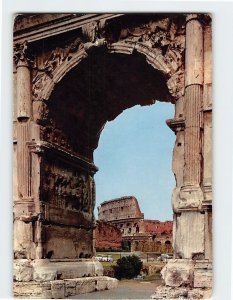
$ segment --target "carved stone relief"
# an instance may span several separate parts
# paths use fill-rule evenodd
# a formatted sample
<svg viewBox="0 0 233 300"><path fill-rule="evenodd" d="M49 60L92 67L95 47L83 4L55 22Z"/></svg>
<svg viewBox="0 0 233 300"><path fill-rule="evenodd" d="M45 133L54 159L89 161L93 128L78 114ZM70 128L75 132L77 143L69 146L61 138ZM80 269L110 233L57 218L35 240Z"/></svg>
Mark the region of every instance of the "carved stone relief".
<svg viewBox="0 0 233 300"><path fill-rule="evenodd" d="M67 138L62 132L62 131L53 126L46 126L48 127L43 127L41 130L42 135L42 139L50 143L54 144L58 146L67 149L65 150L70 150L71 148L69 142Z"/></svg>
<svg viewBox="0 0 233 300"><path fill-rule="evenodd" d="M92 43L94 43L96 41L98 32L99 30L97 21L93 21L93 22L88 23L82 26L82 32L84 36L87 40L88 41Z"/></svg>
<svg viewBox="0 0 233 300"><path fill-rule="evenodd" d="M27 42L26 40L24 43L20 44L16 44L14 45L13 54L13 58L16 65L20 64L21 63L33 64L33 57Z"/></svg>
<svg viewBox="0 0 233 300"><path fill-rule="evenodd" d="M171 94L177 99L184 94L184 60L185 38L185 30L183 26L179 28L174 22L167 18L156 22L150 22L140 27L132 29L123 29L121 32L120 39L129 40L142 44L146 46L152 50L156 50L159 54L163 55L165 61L170 68L170 77L167 82L168 87Z"/></svg>
<svg viewBox="0 0 233 300"><path fill-rule="evenodd" d="M52 79L53 77L53 73L57 67L59 67L62 63L69 62L75 53L76 53L84 48L84 45L79 37L69 44L64 46L64 48L61 48L57 47L47 56L42 64L42 67L40 67L36 66L36 71L35 71L32 83L33 85L32 91L33 101L41 100L40 98L39 100L39 95L43 87L47 81Z"/></svg>
<svg viewBox="0 0 233 300"><path fill-rule="evenodd" d="M183 58L185 43L184 27L180 26L178 27L175 22L168 18L157 21L152 21L139 27L131 28L122 28L118 40L119 42L124 41L124 43L135 43L147 48L149 52L154 52L163 56L163 59L169 70L167 85L172 96L177 99L183 94L184 80L184 60ZM75 54L79 52L83 52L83 57L87 56L86 52L90 47L106 45L106 49L111 49L111 40L105 32L107 25L103 19L103 22L92 22L82 26L83 37L78 37L70 43L54 50L45 58L40 67L36 67L37 70L34 73L32 84L33 96L33 101L41 100L41 93L47 82L52 80L54 73L58 68L59 66L68 64ZM35 112L41 109L41 115L37 115L35 119L42 119L46 118L46 104L35 104Z"/></svg>
<svg viewBox="0 0 233 300"><path fill-rule="evenodd" d="M46 203L46 202L50 205L69 210L87 212L91 213L93 204L92 203L92 181L91 176L68 168L60 168L62 167L57 165L53 165L45 164L42 179L41 200Z"/></svg>
<svg viewBox="0 0 233 300"><path fill-rule="evenodd" d="M44 124L46 126L41 126L40 131L40 136L42 140L47 142L51 144L52 147L59 149L61 149L66 152L80 157L84 157L83 152L81 154L82 148L82 143L81 136L78 141L70 136L64 133L64 130L59 129L58 125L54 122L54 121L50 116L49 121L47 118ZM89 159L89 155L85 155L85 159ZM41 103L43 106L44 102L37 101L37 103ZM49 113L49 109L48 111L47 108L45 114ZM83 138L85 138L85 133L83 133Z"/></svg>

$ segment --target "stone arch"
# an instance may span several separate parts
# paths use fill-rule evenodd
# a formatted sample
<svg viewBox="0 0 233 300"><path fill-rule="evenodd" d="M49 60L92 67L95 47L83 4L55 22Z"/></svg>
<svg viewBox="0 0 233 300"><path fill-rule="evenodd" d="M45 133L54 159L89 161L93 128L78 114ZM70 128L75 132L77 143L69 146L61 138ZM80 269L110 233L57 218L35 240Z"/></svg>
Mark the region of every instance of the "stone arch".
<svg viewBox="0 0 233 300"><path fill-rule="evenodd" d="M59 93L60 89L66 91L66 79L69 83L69 78L76 75L75 80L78 78L77 73L88 60L92 58L92 54L99 51L110 58L120 62L120 57L129 61L135 59L135 57L140 56L140 63L146 68L150 69L153 74L160 77L167 89L166 94L169 97L167 101L174 101L178 95L170 95L168 85L169 80L173 79L174 70L158 49L149 48L146 44L125 40L109 45L101 45L99 48L93 45L87 50L84 44L79 44L77 51L73 53L63 53L60 48L53 51L45 63L47 71L37 75L38 80L34 79L33 105L40 105L34 107L34 117L39 113L39 117L36 121L41 125L41 131L43 135L43 141L47 143L51 148L50 144L55 144L59 151L63 151L77 156L80 161L84 158L93 164L93 149L90 145L90 139L85 137L84 129L80 128L84 137L84 141L82 144L82 135L78 140L77 144L68 149L66 146L62 147L62 135L67 136L67 128L63 127L59 128L51 126L46 122L53 119L54 115L64 118L63 113L67 108L67 104L58 110L56 109L52 116L54 105L63 102L63 98ZM84 173L80 169L81 177L74 180L70 178L78 177L76 174L76 167L62 165L58 173L59 178L56 183L59 187L62 197L62 201L66 204L67 185L71 193L75 194L77 189L82 188L81 194L74 197L75 207L71 202L70 207L75 210L88 212L93 214L93 208L94 204L90 206L90 202L94 202L94 196L91 196L91 192L87 186L87 177L93 174L97 170L91 165L92 174L89 173L90 165L84 167ZM51 164L46 157L42 161L45 166L42 182L53 177L57 176L53 170L54 168L53 163L48 171L46 165ZM77 132L72 128L72 133L68 138L75 140L74 132ZM139 103L134 99L134 104L126 108L131 107ZM52 140L44 136L52 134ZM70 173L68 177L62 174L68 171ZM74 91L72 90L70 94L73 100ZM155 92L158 86L153 82ZM90 152L82 149L85 147L89 148ZM46 189L49 184L42 184ZM117 115L123 111L119 111L117 106ZM87 193L83 192L84 188L88 189ZM35 92L40 87L40 93ZM85 82L82 84L86 90ZM69 103L66 98L65 103ZM78 105L73 101L73 105ZM60 140L58 143L55 139ZM85 197L85 201L81 200ZM79 204L80 200L83 203Z"/></svg>
<svg viewBox="0 0 233 300"><path fill-rule="evenodd" d="M35 97L33 102L34 108L34 119L44 127L44 132L45 136L51 134L56 135L56 126L51 125L51 120L55 120L55 123L63 126L63 130L57 129L61 134L55 139L63 139L61 131L68 133L66 143L71 144L71 148L77 153L92 160L93 151L97 146L101 132L106 122L112 120L124 110L138 104L143 105L149 105L155 103L156 100L171 102L175 102L175 97L171 95L167 83L172 77L172 70L166 62L164 57L158 53L157 63L152 64L148 62L148 56L160 50L150 49L145 45L128 41L122 41L111 46L106 47L105 45L98 47L93 46L86 51L83 45L75 54L63 56L56 58L60 63L50 74L42 75L47 78L44 82L44 86L40 94L34 93ZM82 126L87 127L86 120L80 121L80 127L77 122L71 126L64 123L59 115L68 109L64 102L76 107L81 106L85 113L90 109L84 95L88 98L88 94L81 95L75 86L79 84L79 88L85 90L88 83L87 79L84 75L92 64L96 67L97 61L101 59L111 64L111 69L115 66L118 71L113 72L114 81L118 82L122 87L115 91L115 97L116 101L112 98L113 103L117 103L118 99L122 97L128 93L129 98L121 105L112 110L110 101L109 104L111 116L102 116L103 112L97 111L101 120L97 127L89 122L90 126L94 128L94 133L89 133L93 136L91 138L87 137L85 131ZM84 142L78 144L71 138L68 127L75 128L83 137ZM134 78L125 78L125 82L122 83L117 76L122 77L120 72L124 72L124 64L127 64L132 73L134 73ZM125 92L129 87L129 85L135 85L135 80L137 80L141 90L140 96L131 88L130 92ZM100 71L102 67L100 62L98 68L93 71L94 76L102 76ZM95 98L94 102L98 103L98 107L102 105L99 99ZM69 94L70 100L63 102L62 98L66 98ZM142 49L139 51L134 50L138 44ZM72 94L71 90L78 101L74 102ZM97 87L102 85L102 81L98 81ZM91 109L95 114L94 107L91 103ZM67 93L61 94L69 86ZM72 122L68 115L67 116L67 121ZM134 62L138 64L135 71ZM52 57L58 57L53 52ZM146 77L141 75L145 71ZM51 139L44 138L51 143ZM36 88L36 81L33 87ZM73 86L69 83L73 81ZM100 89L102 94L104 89ZM150 80L145 78L149 76ZM72 112L73 117L76 114ZM110 72L108 76L112 76ZM53 113L57 110L57 114ZM55 118L59 116L59 120ZM112 89L108 88L109 92ZM77 111L76 115L80 114Z"/></svg>
<svg viewBox="0 0 233 300"><path fill-rule="evenodd" d="M89 56L92 49L105 49L106 53L127 54L132 57L136 53L143 55L148 63L166 77L166 84L172 100L176 101L176 112L174 117L166 123L175 132L177 139L173 154L173 171L176 175L177 183L172 197L174 216L173 237L174 257L179 261L170 263L164 268L163 275L166 285L173 287L177 286L172 274L175 268L183 286L206 287L206 274L211 276L211 264L203 263L203 256L209 263L212 259L212 241L211 222L212 218L211 147L211 122L212 108L211 91L212 87L211 72L211 19L206 14L190 14L172 15L174 14L158 14L148 15L136 20L134 15L107 16L120 26L119 34L108 37L106 33L106 15L99 14L93 18L90 14L85 17L66 14L66 21L71 22L76 19L75 32L65 25L56 15L20 16L16 22L14 39L15 43L14 55L15 63L14 73L17 98L17 108L14 113L15 137L15 157L17 173L15 182L14 217L14 233L17 238L14 242L14 256L16 260L27 259L27 263L21 267L27 271L29 265L31 275L34 270L32 260L43 259L45 254L54 249L53 259L77 258L77 253L94 255L93 208L95 204L95 187L93 176L97 169L91 160L66 150L57 143L57 137L64 143L62 136L58 137L55 129L53 140L49 142L44 138L43 133L48 116L48 107L50 96L64 78ZM30 47L35 50L34 65L28 51ZM59 24L55 33L50 27L53 22ZM188 282L184 276L183 269L189 270ZM86 264L82 275L90 274ZM96 266L93 270L93 275L101 273ZM203 276L196 283L195 276L199 277L202 272ZM142 240L142 248L147 248L146 243ZM70 269L77 267L70 261ZM48 37L48 32L57 37ZM47 18L52 22L44 22ZM25 36L30 40L27 44ZM44 48L48 41L49 47ZM50 200L50 195L56 195ZM122 18L125 18L122 27ZM42 34L48 30L47 35Z"/></svg>
<svg viewBox="0 0 233 300"><path fill-rule="evenodd" d="M146 56L146 61L150 64L156 69L160 71L168 77L168 81L171 79L175 72L171 65L167 61L164 56L153 49L149 48L148 46L143 43L134 43L129 40L125 40L124 42L121 41L113 44L106 48L108 53L118 53L130 55L135 51L141 53ZM47 75L47 78L44 78L45 82L43 89L36 100L48 100L52 92L56 85L71 69L75 67L80 63L82 59L84 59L89 56L83 47L69 59L69 57L56 68L51 72L50 76ZM174 94L174 98L178 96ZM169 89L172 90L172 85Z"/></svg>
<svg viewBox="0 0 233 300"><path fill-rule="evenodd" d="M112 44L106 45L106 41L97 46L100 48L105 49L106 53L131 55L134 53L141 53L145 58L147 63L151 65L156 70L162 73L166 79L166 83L171 96L171 101L173 102L179 99L183 95L184 89L184 61L182 57L184 49L184 40L176 42L174 41L170 43L171 49L167 56L163 55L160 48L151 48L144 42L133 41L129 39L125 39ZM90 50L96 47L96 43L87 46L84 44L80 43L75 53L66 52L66 54L63 49L57 49L57 48L50 53L50 57L44 62L43 73L39 72L34 76L33 81L32 93L33 97L33 110L34 120L39 121L46 116L46 102L50 97L57 84L73 69L79 65L81 61L88 58ZM174 45L180 45L177 50ZM68 47L72 47L72 43L71 45Z"/></svg>

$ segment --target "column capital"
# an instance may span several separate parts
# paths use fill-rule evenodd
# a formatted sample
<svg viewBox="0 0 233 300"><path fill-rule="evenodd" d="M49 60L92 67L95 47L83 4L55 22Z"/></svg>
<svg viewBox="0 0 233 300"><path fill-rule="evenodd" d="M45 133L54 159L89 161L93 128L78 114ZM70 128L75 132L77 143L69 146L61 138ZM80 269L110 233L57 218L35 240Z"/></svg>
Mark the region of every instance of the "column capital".
<svg viewBox="0 0 233 300"><path fill-rule="evenodd" d="M21 67L31 67L29 66L33 63L32 54L29 48L28 43L27 41L22 42L24 43L14 45L13 54L13 58L16 65L16 68Z"/></svg>
<svg viewBox="0 0 233 300"><path fill-rule="evenodd" d="M178 133L176 132L181 131L185 129L185 120L182 118L173 118L175 119L170 119L166 120L166 123L169 128L175 133Z"/></svg>
<svg viewBox="0 0 233 300"><path fill-rule="evenodd" d="M211 18L210 14L203 14L195 13L193 14L187 14L186 19L186 26L187 24L187 23L194 20L198 21L201 25L207 26L210 25L211 22Z"/></svg>

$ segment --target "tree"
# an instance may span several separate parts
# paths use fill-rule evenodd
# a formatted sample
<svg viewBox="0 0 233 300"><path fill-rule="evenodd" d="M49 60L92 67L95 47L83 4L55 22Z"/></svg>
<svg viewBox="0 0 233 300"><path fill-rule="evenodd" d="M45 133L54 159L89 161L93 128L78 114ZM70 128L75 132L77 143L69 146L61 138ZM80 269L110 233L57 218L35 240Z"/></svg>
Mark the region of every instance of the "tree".
<svg viewBox="0 0 233 300"><path fill-rule="evenodd" d="M115 275L117 279L125 278L130 279L138 275L140 272L143 265L143 264L139 257L135 255L131 255L133 256L129 256L123 257L117 260L117 264L115 267Z"/></svg>

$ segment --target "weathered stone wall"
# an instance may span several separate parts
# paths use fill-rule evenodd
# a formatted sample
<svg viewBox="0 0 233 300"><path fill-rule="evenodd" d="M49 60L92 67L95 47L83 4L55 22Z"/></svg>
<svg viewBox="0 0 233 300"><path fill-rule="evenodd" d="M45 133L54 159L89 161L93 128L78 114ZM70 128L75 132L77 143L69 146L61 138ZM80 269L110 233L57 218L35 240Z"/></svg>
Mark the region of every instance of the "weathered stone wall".
<svg viewBox="0 0 233 300"><path fill-rule="evenodd" d="M162 243L160 240L154 241L150 239L145 239L144 237L144 240L142 240L136 239L132 241L131 246L131 251L149 252L166 253L173 253L173 251L172 244L170 240L166 240L167 243L166 244L163 240Z"/></svg>
<svg viewBox="0 0 233 300"><path fill-rule="evenodd" d="M96 246L95 244L96 249L105 249L120 250L122 246L122 234L120 230L115 226L111 224L105 222L99 221L101 222L97 222L97 225L95 230Z"/></svg>
<svg viewBox="0 0 233 300"><path fill-rule="evenodd" d="M44 225L43 230L45 234L46 240L44 237L43 244L44 257L53 258L91 258L93 255L93 248L92 244L93 240L93 234L91 229L88 230L71 226L67 227L64 227L59 224L55 225L53 223L53 226L49 225Z"/></svg>
<svg viewBox="0 0 233 300"><path fill-rule="evenodd" d="M144 220L143 223L145 232L155 233L156 234L155 238L160 237L165 239L166 237L170 239L172 234L173 221L166 221L150 220Z"/></svg>

